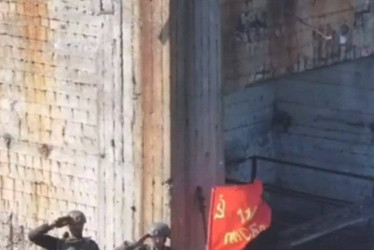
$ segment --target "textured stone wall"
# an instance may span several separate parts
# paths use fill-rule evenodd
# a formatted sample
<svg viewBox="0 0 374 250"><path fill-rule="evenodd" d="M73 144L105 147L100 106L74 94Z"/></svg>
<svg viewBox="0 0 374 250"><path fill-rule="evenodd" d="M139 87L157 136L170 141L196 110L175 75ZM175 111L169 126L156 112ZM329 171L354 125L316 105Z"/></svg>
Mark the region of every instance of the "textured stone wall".
<svg viewBox="0 0 374 250"><path fill-rule="evenodd" d="M372 54L374 47L374 1L370 0L274 0L224 0L222 5L223 16L222 20L223 32L223 67L224 89L227 94L254 82L274 78L281 75L300 72Z"/></svg>
<svg viewBox="0 0 374 250"><path fill-rule="evenodd" d="M7 241L0 241L1 248L12 249L18 247L17 232L21 232L45 220L59 215L73 207L84 210L90 223L95 223L98 202L97 191L98 152L97 119L97 65L98 51L103 20L92 16L91 1L34 1L0 1L0 126L1 135L0 148L0 172L1 194L0 209L3 213L4 219L1 230L2 234L8 232ZM96 232L91 224L89 232L95 236ZM21 226L23 230L14 230Z"/></svg>
<svg viewBox="0 0 374 250"><path fill-rule="evenodd" d="M133 188L141 182L141 138L141 111L137 68L134 57L136 53L136 30L139 23L136 1L86 0L0 0L0 249L33 249L24 237L30 228L61 215L72 209L79 209L85 212L88 222L85 234L94 238L103 249L111 249L125 239L131 239L140 234L141 216L139 212L141 204L141 195ZM54 231L53 234L61 235L63 231Z"/></svg>

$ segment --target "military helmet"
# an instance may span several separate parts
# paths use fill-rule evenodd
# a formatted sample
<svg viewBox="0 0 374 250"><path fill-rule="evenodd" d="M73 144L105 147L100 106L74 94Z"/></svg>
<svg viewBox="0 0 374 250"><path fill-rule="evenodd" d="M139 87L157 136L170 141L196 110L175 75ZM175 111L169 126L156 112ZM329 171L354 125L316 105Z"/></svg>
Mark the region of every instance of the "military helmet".
<svg viewBox="0 0 374 250"><path fill-rule="evenodd" d="M170 229L168 225L164 223L160 222L159 222L152 224L152 225L150 229L149 234L153 237L164 237L166 238L170 236Z"/></svg>
<svg viewBox="0 0 374 250"><path fill-rule="evenodd" d="M68 213L68 215L72 220L73 223L78 224L82 224L86 223L86 218L83 212L82 212L78 210L73 210Z"/></svg>

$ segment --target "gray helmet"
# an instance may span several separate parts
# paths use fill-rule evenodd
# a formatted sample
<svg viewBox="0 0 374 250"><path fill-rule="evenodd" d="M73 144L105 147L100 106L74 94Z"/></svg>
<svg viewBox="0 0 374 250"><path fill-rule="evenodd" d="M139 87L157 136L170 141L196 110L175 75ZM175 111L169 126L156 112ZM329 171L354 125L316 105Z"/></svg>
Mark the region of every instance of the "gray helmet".
<svg viewBox="0 0 374 250"><path fill-rule="evenodd" d="M153 237L157 236L160 237L164 237L166 238L170 236L170 229L168 225L164 223L160 222L153 223L150 229L149 234Z"/></svg>
<svg viewBox="0 0 374 250"><path fill-rule="evenodd" d="M82 224L86 223L86 218L83 212L82 212L78 210L73 210L68 213L68 215L72 220L73 223Z"/></svg>

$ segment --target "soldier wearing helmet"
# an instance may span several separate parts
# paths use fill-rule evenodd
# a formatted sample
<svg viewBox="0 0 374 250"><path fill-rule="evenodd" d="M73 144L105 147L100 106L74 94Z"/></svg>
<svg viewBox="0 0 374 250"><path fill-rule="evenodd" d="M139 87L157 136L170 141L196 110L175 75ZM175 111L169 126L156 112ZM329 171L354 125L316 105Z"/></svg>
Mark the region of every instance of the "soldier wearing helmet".
<svg viewBox="0 0 374 250"><path fill-rule="evenodd" d="M39 246L45 249L50 250L99 250L99 248L95 242L89 238L84 238L82 233L84 225L86 222L86 217L81 211L75 210L70 212L69 212L67 216L60 217L55 220L51 223L42 225L30 231L28 236L30 241ZM51 236L46 233L55 228L61 228L65 226L68 226L69 230L69 233L66 233L62 239Z"/></svg>
<svg viewBox="0 0 374 250"><path fill-rule="evenodd" d="M168 225L164 223L160 222L157 222L152 225L150 229L149 233L140 238L136 243L130 244L129 243L125 241L120 247L116 248L116 250L171 250L170 247L166 246L165 245L167 238L170 237L170 229ZM151 243L150 245L146 245L145 242L148 239L150 239Z"/></svg>

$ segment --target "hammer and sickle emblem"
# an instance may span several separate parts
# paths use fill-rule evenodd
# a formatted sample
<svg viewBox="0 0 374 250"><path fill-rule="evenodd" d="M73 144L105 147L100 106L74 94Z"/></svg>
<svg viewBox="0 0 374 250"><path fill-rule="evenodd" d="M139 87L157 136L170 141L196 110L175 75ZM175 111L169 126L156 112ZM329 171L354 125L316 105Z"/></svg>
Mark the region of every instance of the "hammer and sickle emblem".
<svg viewBox="0 0 374 250"><path fill-rule="evenodd" d="M219 201L216 207L216 211L217 211L214 216L214 220L219 219L223 219L225 216L225 212L226 204L224 198L223 200L223 195L220 195L219 197Z"/></svg>

